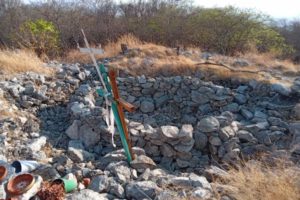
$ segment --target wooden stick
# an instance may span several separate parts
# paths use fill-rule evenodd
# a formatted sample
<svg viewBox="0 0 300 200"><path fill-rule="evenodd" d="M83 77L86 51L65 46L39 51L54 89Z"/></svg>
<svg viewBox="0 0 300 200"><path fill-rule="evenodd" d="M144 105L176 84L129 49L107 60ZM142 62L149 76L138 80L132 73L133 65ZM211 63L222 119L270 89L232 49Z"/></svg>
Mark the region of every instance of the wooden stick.
<svg viewBox="0 0 300 200"><path fill-rule="evenodd" d="M135 159L132 151L132 147L131 142L129 138L128 129L125 120L125 116L123 110L123 106L117 101L119 100L120 102L120 98L117 86L116 79L116 72L113 70L109 70L109 75L110 81L112 88L114 99L115 99L117 103L117 107L120 118L124 132L127 143L129 148L130 154L132 158L133 161Z"/></svg>
<svg viewBox="0 0 300 200"><path fill-rule="evenodd" d="M124 99L120 98L115 100L123 107L123 108L129 112L132 112L136 110L136 107L133 105L125 101Z"/></svg>

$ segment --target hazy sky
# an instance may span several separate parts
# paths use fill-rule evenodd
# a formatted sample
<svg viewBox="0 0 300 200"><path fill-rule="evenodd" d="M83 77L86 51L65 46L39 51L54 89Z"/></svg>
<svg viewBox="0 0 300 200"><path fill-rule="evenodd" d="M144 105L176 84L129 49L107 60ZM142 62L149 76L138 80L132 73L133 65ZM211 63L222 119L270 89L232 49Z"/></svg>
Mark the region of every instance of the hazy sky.
<svg viewBox="0 0 300 200"><path fill-rule="evenodd" d="M259 11L261 11L276 18L300 18L300 0L194 0L195 4L198 5L205 7L211 7L216 6L221 7L231 5L242 8L253 8Z"/></svg>

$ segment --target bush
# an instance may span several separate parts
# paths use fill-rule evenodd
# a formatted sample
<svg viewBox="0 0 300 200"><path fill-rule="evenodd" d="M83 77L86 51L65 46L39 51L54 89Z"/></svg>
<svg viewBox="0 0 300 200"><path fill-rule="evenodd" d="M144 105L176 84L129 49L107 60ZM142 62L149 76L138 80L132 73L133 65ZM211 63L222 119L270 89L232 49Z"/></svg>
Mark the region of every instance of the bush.
<svg viewBox="0 0 300 200"><path fill-rule="evenodd" d="M223 54L231 55L249 50L252 43L256 46L258 51L263 52L273 52L279 54L288 54L292 52L292 48L286 44L284 38L277 32L267 25L267 17L253 12L252 11L242 10L232 7L228 7L226 8L198 9L197 14L190 16L187 27L188 30L194 29L193 33L189 35L192 42L197 44L204 49L217 52Z"/></svg>
<svg viewBox="0 0 300 200"><path fill-rule="evenodd" d="M54 56L58 54L59 50L59 33L55 26L54 27L53 23L42 19L37 19L39 20L31 21L27 21L23 24L22 24L20 28L21 40L20 45L32 49L39 57L50 56Z"/></svg>

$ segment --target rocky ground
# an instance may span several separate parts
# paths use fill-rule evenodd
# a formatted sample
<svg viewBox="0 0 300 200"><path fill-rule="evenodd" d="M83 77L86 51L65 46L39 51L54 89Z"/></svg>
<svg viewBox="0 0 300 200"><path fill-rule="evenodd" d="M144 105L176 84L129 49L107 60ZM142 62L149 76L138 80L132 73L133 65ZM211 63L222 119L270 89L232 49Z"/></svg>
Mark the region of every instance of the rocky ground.
<svg viewBox="0 0 300 200"><path fill-rule="evenodd" d="M0 159L9 163L17 159L37 160L43 166L33 173L41 175L44 180L51 180L72 173L80 183L83 178L91 178L91 182L86 188L81 184L77 190L66 195L66 199L185 199L217 199L213 186L213 176L222 176L229 165L234 165L241 160L248 160L262 153L280 154L284 150L296 163L300 153L300 77L295 79L291 87L278 84L268 84L253 80L246 82L235 81L220 85L216 83L204 81L201 73L190 76L158 77L153 78L143 76L133 77L121 73L118 79L118 84L121 95L125 100L138 107L135 113L126 113L131 138L137 158L130 164L126 162L119 136L115 135L117 147L113 148L110 135L103 119L105 113L103 98L98 96L94 90L101 85L93 67L88 65L52 63L48 65L56 70L55 76L49 77L34 73L21 74L11 79L0 81L0 105L11 115L1 116L0 127ZM230 196L222 196L223 200L231 199Z"/></svg>

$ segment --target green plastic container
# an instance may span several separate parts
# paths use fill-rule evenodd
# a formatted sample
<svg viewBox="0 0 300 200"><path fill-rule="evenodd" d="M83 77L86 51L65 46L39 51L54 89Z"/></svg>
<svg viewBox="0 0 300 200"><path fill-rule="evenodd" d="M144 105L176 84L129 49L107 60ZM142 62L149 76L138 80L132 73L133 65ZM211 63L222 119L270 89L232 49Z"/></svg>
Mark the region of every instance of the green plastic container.
<svg viewBox="0 0 300 200"><path fill-rule="evenodd" d="M64 186L65 192L68 193L76 189L78 184L77 185L77 181L72 179L60 178L55 180L54 179L53 184L61 184L61 182Z"/></svg>

